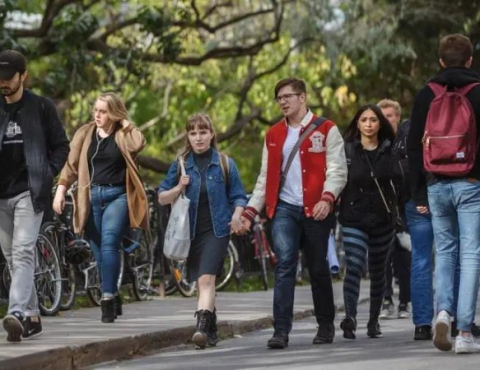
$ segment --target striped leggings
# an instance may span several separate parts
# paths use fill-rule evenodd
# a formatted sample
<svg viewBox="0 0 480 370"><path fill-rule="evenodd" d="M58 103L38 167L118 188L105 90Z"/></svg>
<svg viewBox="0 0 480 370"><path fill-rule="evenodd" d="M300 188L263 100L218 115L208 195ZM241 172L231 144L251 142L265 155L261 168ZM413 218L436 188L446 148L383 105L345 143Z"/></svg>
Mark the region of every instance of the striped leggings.
<svg viewBox="0 0 480 370"><path fill-rule="evenodd" d="M386 283L386 267L389 255L396 231L390 226L384 225L379 227L365 231L356 228L344 227L343 230L344 246L346 261L346 274L343 287L345 311L347 317L356 318L361 279L368 254L368 265L370 277L370 320L377 320L381 309Z"/></svg>

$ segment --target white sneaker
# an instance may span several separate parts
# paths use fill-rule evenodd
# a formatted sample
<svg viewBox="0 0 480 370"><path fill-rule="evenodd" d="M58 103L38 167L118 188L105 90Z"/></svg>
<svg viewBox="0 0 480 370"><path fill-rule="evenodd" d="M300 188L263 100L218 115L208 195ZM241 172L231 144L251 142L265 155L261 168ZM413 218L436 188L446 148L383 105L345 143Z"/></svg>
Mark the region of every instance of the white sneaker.
<svg viewBox="0 0 480 370"><path fill-rule="evenodd" d="M442 351L449 351L452 349L451 330L451 320L450 316L447 311L443 310L438 313L436 320L435 326L433 342L436 348Z"/></svg>
<svg viewBox="0 0 480 370"><path fill-rule="evenodd" d="M456 336L455 349L456 354L476 353L480 353L480 344L475 342L474 338L471 334L469 337L464 337L460 335Z"/></svg>

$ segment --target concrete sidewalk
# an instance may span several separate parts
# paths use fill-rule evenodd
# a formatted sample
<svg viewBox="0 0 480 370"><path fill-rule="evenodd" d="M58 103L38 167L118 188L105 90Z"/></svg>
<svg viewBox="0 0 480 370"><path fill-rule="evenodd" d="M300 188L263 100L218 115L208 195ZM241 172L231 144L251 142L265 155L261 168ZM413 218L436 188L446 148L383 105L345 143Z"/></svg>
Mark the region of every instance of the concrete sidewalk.
<svg viewBox="0 0 480 370"><path fill-rule="evenodd" d="M195 298L171 297L164 299L156 299L145 302L137 302L124 305L124 314L112 324L101 324L100 319L100 308L92 308L63 312L61 316L50 318L42 318L44 334L39 338L17 344L7 343L5 335L0 345L0 369L10 369L61 370L78 369L91 365L107 361L125 359L144 355L166 347L188 343L195 330L195 320L193 316L196 306ZM222 338L232 337L233 335L269 327L272 325L272 311L273 289L266 292L236 293L218 293L217 302L219 321L219 331ZM301 319L312 315L312 301L310 287L297 287L295 299L295 318ZM334 283L335 300L339 317L343 309L342 283ZM363 280L360 301L368 300L369 284Z"/></svg>

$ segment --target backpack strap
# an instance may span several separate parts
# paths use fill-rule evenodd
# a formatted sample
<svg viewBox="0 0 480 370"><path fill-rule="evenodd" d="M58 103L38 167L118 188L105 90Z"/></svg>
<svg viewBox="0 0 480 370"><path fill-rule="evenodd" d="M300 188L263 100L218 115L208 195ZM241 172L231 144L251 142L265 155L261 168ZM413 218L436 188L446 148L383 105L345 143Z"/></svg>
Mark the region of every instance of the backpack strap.
<svg viewBox="0 0 480 370"><path fill-rule="evenodd" d="M220 165L222 172L224 181L226 185L227 190L229 186L229 172L230 174L229 160L228 156L222 153L219 153L220 159ZM177 178L180 179L181 173L181 171L180 164L177 169ZM180 157L176 160L179 161Z"/></svg>
<svg viewBox="0 0 480 370"><path fill-rule="evenodd" d="M436 96L447 91L447 85L444 86L440 84L436 83L428 83L428 85L427 85L433 92L435 96Z"/></svg>
<svg viewBox="0 0 480 370"><path fill-rule="evenodd" d="M460 88L456 89L456 91L464 96L465 96L476 86L480 85L480 83L476 82L472 83L471 83Z"/></svg>
<svg viewBox="0 0 480 370"><path fill-rule="evenodd" d="M229 160L228 156L222 153L219 153L220 157L220 164L224 180L227 190L229 186L229 175L230 171L229 164Z"/></svg>

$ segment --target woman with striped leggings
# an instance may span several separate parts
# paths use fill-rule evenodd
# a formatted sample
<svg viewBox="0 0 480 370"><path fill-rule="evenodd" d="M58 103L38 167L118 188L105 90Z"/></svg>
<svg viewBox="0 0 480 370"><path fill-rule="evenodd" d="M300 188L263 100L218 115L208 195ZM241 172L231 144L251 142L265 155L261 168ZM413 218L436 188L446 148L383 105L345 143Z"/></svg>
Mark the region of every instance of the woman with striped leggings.
<svg viewBox="0 0 480 370"><path fill-rule="evenodd" d="M366 334L371 338L377 338L382 336L378 319L380 312L386 283L386 265L395 233L394 229L396 206L396 197L392 182L392 145L394 133L388 121L376 105L366 105L359 109L344 134L346 156L349 169L347 184L342 193L339 220L343 227L346 262L347 266L343 289L346 315L340 326L344 333L344 338L354 339L357 326L356 319L361 277L368 257L368 265L370 276L370 315Z"/></svg>

